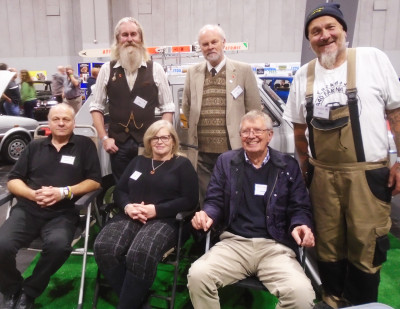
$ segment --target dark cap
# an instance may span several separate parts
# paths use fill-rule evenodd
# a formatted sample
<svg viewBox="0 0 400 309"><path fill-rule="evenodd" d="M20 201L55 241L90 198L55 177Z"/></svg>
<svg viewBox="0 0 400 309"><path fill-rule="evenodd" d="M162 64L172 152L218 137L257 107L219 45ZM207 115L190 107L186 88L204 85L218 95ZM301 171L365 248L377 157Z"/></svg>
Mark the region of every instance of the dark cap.
<svg viewBox="0 0 400 309"><path fill-rule="evenodd" d="M344 18L343 14L339 8L340 8L340 4L334 3L328 3L321 5L316 8L309 13L306 18L305 26L305 30L304 28L306 38L309 39L308 36L308 27L311 21L315 19L316 18L323 16L331 16L335 18L343 27L344 31L347 31L347 25L345 21L344 22Z"/></svg>

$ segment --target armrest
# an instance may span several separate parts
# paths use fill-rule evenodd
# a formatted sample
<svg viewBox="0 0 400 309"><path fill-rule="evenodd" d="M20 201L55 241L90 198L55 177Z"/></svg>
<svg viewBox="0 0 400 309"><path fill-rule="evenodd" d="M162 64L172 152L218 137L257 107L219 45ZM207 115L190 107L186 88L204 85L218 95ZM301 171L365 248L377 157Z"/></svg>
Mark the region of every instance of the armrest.
<svg viewBox="0 0 400 309"><path fill-rule="evenodd" d="M184 221L188 219L188 218L190 219L194 216L195 212L199 210L200 207L199 204L193 209L188 211L184 211L177 213L176 217L174 218L178 221Z"/></svg>
<svg viewBox="0 0 400 309"><path fill-rule="evenodd" d="M15 196L11 193L7 191L3 193L0 196L0 206L1 206L7 203L8 202L12 201L12 200L14 197Z"/></svg>
<svg viewBox="0 0 400 309"><path fill-rule="evenodd" d="M75 208L79 210L81 210L87 208L90 203L101 193L102 189L100 188L95 190L94 190L87 193L80 197L75 203Z"/></svg>

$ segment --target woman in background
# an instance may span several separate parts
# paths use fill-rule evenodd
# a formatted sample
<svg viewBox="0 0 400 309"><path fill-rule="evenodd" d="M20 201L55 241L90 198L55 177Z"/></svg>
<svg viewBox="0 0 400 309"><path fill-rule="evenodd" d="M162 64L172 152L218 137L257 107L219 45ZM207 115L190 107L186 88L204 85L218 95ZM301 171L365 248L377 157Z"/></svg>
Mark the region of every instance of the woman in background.
<svg viewBox="0 0 400 309"><path fill-rule="evenodd" d="M21 70L20 73L21 85L20 94L25 116L30 118L34 118L33 112L34 108L35 107L37 102L37 98L36 91L33 85L33 82L27 70Z"/></svg>
<svg viewBox="0 0 400 309"><path fill-rule="evenodd" d="M159 120L152 124L144 134L144 154L136 157L132 160L121 177L114 192L114 199L121 212L112 218L99 233L94 245L95 258L102 273L119 296L118 309L128 308L132 309L141 307L155 278L158 264L165 252L176 245L178 228L175 218L177 213L195 209L198 202L198 180L197 175L190 161L178 153L179 141L177 134L171 123L165 120Z"/></svg>

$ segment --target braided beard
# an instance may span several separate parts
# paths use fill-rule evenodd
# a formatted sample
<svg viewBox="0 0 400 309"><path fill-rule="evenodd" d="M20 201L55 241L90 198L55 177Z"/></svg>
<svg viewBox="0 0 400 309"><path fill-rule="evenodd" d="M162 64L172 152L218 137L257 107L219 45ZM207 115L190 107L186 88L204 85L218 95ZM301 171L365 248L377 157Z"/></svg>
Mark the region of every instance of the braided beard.
<svg viewBox="0 0 400 309"><path fill-rule="evenodd" d="M142 54L140 47L137 44L133 43L127 43L120 47L120 52L119 50L120 56L119 61L122 67L126 70L131 73L135 72L141 65L143 57Z"/></svg>

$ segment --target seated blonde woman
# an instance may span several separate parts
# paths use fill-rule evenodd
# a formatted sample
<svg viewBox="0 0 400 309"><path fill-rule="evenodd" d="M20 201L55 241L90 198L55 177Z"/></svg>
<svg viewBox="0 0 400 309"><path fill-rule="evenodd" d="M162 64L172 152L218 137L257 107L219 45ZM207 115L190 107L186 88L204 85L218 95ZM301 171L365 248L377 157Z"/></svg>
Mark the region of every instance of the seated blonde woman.
<svg viewBox="0 0 400 309"><path fill-rule="evenodd" d="M144 136L144 154L134 158L125 170L116 187L114 194L115 203L123 210L108 222L96 239L94 247L95 255L99 268L119 297L119 303L117 308L140 308L156 276L157 265L164 253L176 244L178 227L175 221L175 217L178 212L191 210L195 208L198 202L198 184L197 175L189 160L178 153L179 142L177 134L170 122L163 119L154 123L149 127Z"/></svg>

